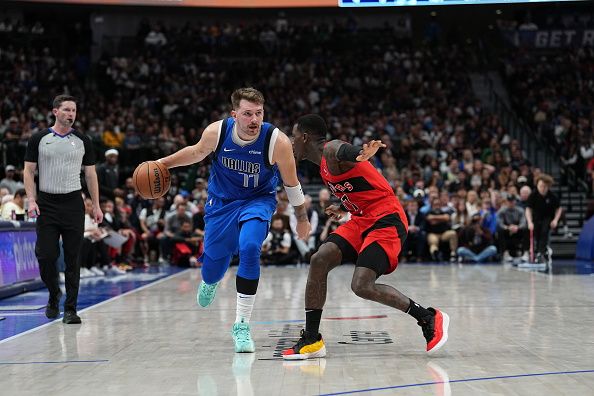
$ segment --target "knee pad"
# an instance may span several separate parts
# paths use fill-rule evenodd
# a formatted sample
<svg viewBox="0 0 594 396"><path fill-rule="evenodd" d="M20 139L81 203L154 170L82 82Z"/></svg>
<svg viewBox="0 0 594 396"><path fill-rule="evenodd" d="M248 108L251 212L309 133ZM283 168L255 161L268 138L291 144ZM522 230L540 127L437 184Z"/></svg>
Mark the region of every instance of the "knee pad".
<svg viewBox="0 0 594 396"><path fill-rule="evenodd" d="M202 266L201 271L202 277L205 283L210 284L216 283L222 279L228 268L230 263L231 257L228 256L214 260L205 254L204 254L202 258Z"/></svg>
<svg viewBox="0 0 594 396"><path fill-rule="evenodd" d="M240 260L237 275L243 278L250 280L258 279L260 275L260 256L262 244L268 233L268 222L260 219L252 219L247 221L243 224L240 232L239 247L239 256Z"/></svg>

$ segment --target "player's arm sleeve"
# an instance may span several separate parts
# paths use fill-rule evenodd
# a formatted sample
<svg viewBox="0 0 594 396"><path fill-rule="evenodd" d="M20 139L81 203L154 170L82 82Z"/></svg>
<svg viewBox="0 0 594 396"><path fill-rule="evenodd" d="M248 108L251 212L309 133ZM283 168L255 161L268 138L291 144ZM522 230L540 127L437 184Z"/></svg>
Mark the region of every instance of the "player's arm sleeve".
<svg viewBox="0 0 594 396"><path fill-rule="evenodd" d="M339 162L357 162L356 157L359 155L362 148L359 146L354 146L350 144L340 140L332 140L326 144L324 148L323 155L327 161L332 162L334 161Z"/></svg>
<svg viewBox="0 0 594 396"><path fill-rule="evenodd" d="M361 154L362 147L349 144L348 142L341 144L336 153L336 158L340 161L357 162L357 157Z"/></svg>

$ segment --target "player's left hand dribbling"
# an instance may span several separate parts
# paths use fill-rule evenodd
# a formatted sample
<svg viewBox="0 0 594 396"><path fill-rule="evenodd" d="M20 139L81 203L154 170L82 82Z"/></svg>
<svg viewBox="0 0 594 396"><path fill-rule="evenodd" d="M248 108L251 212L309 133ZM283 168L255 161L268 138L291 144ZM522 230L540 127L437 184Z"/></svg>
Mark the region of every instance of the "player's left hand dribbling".
<svg viewBox="0 0 594 396"><path fill-rule="evenodd" d="M359 162L367 161L370 158L375 155L377 151L381 148L385 148L387 146L379 140L372 140L367 143L363 144L361 152L357 158L355 159Z"/></svg>

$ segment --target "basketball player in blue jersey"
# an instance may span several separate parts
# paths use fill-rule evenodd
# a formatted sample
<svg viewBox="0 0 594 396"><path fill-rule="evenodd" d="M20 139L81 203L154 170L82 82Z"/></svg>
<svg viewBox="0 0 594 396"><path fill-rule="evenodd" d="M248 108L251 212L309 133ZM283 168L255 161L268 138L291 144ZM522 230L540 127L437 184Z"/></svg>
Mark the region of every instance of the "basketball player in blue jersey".
<svg viewBox="0 0 594 396"><path fill-rule="evenodd" d="M206 307L212 303L218 284L227 270L233 255L239 253L239 266L236 279L237 299L236 319L232 332L236 352L255 352L255 347L250 332L249 323L255 299L260 273L260 253L263 242L267 235L270 221L276 206L276 188L279 182L279 172L290 202L294 207L298 221L297 230L299 238L307 239L310 229L302 189L297 177L291 141L283 132L263 120L264 114L264 96L254 88L240 88L231 95L232 108L231 117L212 123L205 129L199 142L158 161L170 168L189 165L200 161L212 154L211 172L208 184L208 197L205 207L205 228L204 251L202 258L202 278L197 297L199 306Z"/></svg>

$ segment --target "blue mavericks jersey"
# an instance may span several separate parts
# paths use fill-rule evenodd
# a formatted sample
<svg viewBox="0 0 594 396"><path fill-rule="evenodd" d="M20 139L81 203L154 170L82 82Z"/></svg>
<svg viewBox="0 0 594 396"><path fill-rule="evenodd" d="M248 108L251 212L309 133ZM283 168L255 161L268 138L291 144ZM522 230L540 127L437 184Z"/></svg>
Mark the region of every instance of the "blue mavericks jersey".
<svg viewBox="0 0 594 396"><path fill-rule="evenodd" d="M214 154L208 185L208 195L224 200L242 200L271 195L275 196L277 186L279 182L278 169L277 165L270 165L268 154L272 135L275 128L272 124L264 122L259 135L256 140L244 146L239 145L233 141L233 129L236 121L231 117L223 120L218 144Z"/></svg>

